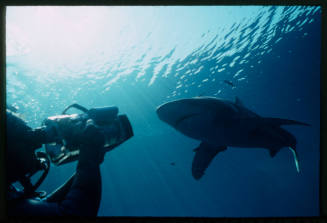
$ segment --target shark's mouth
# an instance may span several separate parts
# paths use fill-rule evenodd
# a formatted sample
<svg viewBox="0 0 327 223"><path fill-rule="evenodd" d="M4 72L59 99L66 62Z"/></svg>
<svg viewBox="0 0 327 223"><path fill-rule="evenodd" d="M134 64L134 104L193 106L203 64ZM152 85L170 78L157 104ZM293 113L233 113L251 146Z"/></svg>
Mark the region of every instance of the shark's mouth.
<svg viewBox="0 0 327 223"><path fill-rule="evenodd" d="M194 116L196 116L200 114L198 113L195 113L191 114L185 115L181 117L175 121L174 126L177 127L179 125L185 120Z"/></svg>

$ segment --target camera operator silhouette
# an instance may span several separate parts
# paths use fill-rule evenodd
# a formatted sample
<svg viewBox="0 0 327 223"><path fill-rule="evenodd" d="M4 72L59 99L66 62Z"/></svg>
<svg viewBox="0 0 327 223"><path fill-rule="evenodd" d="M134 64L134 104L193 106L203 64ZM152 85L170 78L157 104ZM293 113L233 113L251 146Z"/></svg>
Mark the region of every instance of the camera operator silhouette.
<svg viewBox="0 0 327 223"><path fill-rule="evenodd" d="M88 110L81 106L75 104L70 106L82 110L86 114L80 115L66 115L56 116L50 119L56 123L56 126L42 126L42 128L31 129L13 110L6 109L7 128L6 170L7 180L7 210L9 216L97 216L101 198L101 177L99 165L103 162L105 153L133 136L133 132L127 116L122 123L121 119L117 118L118 108L114 107L107 107L98 109ZM45 178L50 168L50 159L55 165L60 165L74 160L78 160L76 171L63 185L47 196L44 193L35 191ZM38 181L33 185L30 179L32 175L39 171L43 171L43 173ZM41 148L42 144L48 145L47 152L35 152L35 150ZM60 162L55 160L57 158L51 153L54 148L57 148L57 156L59 152ZM17 189L14 185L17 181L23 186L23 190ZM57 147L50 147L53 143L57 143ZM117 125L120 128L112 128ZM115 108L113 113L111 108ZM73 145L76 149L71 149Z"/></svg>

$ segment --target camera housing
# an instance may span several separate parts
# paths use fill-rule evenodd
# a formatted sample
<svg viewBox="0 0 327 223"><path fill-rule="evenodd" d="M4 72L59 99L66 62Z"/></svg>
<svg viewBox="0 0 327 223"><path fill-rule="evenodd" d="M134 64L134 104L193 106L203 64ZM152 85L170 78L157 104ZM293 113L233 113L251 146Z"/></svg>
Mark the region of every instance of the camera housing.
<svg viewBox="0 0 327 223"><path fill-rule="evenodd" d="M111 107L93 108L88 110L81 106L76 104L73 104L64 110L63 115L48 117L43 123L48 133L47 139L52 138L51 142L45 144L45 150L49 157L52 163L59 166L60 165L74 161L78 159L80 146L81 146L80 139L87 120L92 119L96 125L103 133L105 137L105 143L103 148L103 152L107 152L113 149L133 136L133 130L127 115L118 115L118 107ZM73 107L83 111L85 113L68 115L64 113L71 107Z"/></svg>

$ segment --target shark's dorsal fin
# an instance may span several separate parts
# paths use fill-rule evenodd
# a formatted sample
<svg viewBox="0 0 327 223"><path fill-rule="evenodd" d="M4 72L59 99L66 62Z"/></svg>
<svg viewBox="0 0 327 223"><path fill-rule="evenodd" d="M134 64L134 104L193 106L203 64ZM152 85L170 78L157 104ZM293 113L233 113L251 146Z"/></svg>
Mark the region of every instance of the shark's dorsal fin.
<svg viewBox="0 0 327 223"><path fill-rule="evenodd" d="M192 164L192 174L195 179L198 180L203 176L205 171L213 159L218 153L227 149L227 148L228 147L224 146L213 147L203 142L197 147L197 148L192 151L196 152Z"/></svg>
<svg viewBox="0 0 327 223"><path fill-rule="evenodd" d="M235 104L239 106L244 107L244 106L241 100L237 97L235 99Z"/></svg>

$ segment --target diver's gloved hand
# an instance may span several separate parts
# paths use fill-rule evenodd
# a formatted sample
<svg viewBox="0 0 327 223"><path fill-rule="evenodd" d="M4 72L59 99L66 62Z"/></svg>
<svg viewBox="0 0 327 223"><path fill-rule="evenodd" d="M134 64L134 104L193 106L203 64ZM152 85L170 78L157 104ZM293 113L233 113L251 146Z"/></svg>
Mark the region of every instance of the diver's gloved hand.
<svg viewBox="0 0 327 223"><path fill-rule="evenodd" d="M84 130L82 134L80 154L79 160L81 163L88 162L93 162L99 164L103 162L104 156L105 153L103 148L105 141L105 137L103 132L97 127L92 119L89 119L86 124Z"/></svg>
<svg viewBox="0 0 327 223"><path fill-rule="evenodd" d="M82 138L82 143L86 145L97 147L101 147L103 146L105 142L105 138L103 132L97 127L92 119L88 119L90 120L87 120L84 130L82 134L83 140Z"/></svg>

